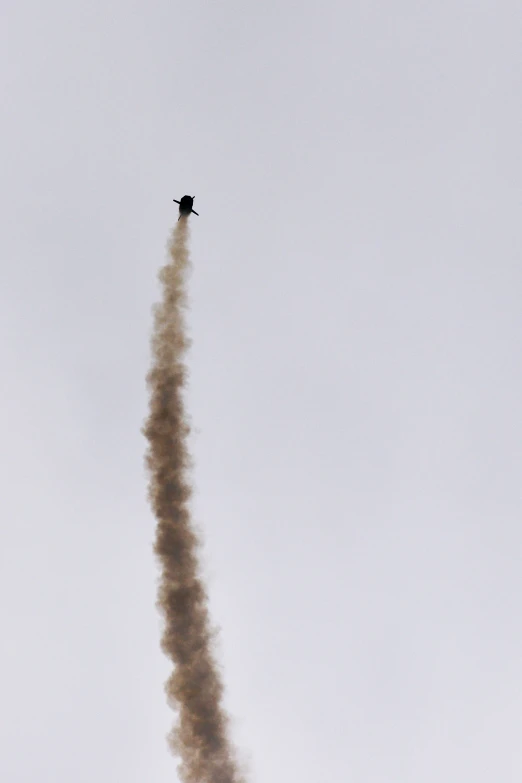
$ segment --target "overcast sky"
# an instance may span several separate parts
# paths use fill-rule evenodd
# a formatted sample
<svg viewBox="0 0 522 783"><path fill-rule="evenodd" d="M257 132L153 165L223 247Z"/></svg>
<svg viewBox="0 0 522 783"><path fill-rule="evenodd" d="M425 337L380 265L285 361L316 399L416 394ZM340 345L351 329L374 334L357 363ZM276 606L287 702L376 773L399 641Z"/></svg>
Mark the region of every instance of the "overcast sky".
<svg viewBox="0 0 522 783"><path fill-rule="evenodd" d="M147 504L143 435L152 302L159 296L156 277L181 194L196 195L192 232L190 388L186 397L194 427L195 518L205 537L203 567L209 586L233 735L252 783L520 783L522 772L522 502L521 250L522 10L514 0L259 2L2 0L0 32L1 381L0 712L0 779L10 783L167 783L177 778L164 738L173 720L162 690L169 668L159 649L160 620L155 608L154 521Z"/></svg>

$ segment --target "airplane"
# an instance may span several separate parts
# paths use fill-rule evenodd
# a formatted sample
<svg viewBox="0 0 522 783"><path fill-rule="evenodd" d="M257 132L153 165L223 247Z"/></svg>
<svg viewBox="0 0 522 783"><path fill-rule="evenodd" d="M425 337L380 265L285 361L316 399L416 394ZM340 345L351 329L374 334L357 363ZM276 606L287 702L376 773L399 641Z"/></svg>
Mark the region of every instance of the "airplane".
<svg viewBox="0 0 522 783"><path fill-rule="evenodd" d="M195 197L184 195L180 201L174 199L173 201L179 204L179 212L180 214L178 220L183 216L187 216L193 213L199 216L199 214L192 208L194 199Z"/></svg>

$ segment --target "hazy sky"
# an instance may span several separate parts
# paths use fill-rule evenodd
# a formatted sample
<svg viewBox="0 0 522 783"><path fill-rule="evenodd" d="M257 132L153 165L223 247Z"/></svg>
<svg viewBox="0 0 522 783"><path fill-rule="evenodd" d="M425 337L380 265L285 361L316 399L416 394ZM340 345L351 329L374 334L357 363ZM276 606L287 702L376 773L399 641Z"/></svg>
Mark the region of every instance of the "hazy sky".
<svg viewBox="0 0 522 783"><path fill-rule="evenodd" d="M14 783L168 783L177 777L164 737L173 721L162 690L169 667L159 649L160 620L155 609L154 521L147 505L141 426L148 410L145 385L156 278L180 195L193 194L200 217L192 217L191 337L189 406L194 426L195 517L205 536L204 559L234 736L253 783L519 783L522 778L522 582L521 163L522 9L514 0L260 2L1 0L0 35L2 274L0 420L2 468L0 574L0 779Z"/></svg>

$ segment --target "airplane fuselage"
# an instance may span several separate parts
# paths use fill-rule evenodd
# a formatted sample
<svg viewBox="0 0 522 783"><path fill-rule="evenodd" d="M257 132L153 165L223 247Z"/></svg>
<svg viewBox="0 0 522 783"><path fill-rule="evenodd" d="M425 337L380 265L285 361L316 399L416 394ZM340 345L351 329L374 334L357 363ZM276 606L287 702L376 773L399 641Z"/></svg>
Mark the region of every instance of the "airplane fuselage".
<svg viewBox="0 0 522 783"><path fill-rule="evenodd" d="M180 214L185 215L189 215L192 211L193 203L194 199L190 196L186 195L181 198L179 205L179 210Z"/></svg>
<svg viewBox="0 0 522 783"><path fill-rule="evenodd" d="M184 195L180 201L174 199L175 202L179 204L179 212L180 218L188 216L192 213L198 215L198 214L193 208L194 197L188 195Z"/></svg>

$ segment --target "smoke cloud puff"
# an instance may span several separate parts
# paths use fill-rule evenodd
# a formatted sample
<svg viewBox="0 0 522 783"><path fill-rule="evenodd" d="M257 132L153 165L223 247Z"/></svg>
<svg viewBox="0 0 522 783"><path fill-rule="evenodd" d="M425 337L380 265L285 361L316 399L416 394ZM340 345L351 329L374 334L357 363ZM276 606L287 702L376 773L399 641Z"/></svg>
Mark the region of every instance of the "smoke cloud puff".
<svg viewBox="0 0 522 783"><path fill-rule="evenodd" d="M184 316L187 305L186 278L189 267L188 240L188 219L183 217L176 225L169 244L169 260L159 273L162 289L162 301L155 307L152 343L152 366L147 379L150 392L150 412L144 427L144 434L148 440L147 463L150 474L149 497L157 521L155 549L161 568L158 603L165 621L161 647L175 666L166 684L167 700L177 714L177 721L169 737L170 748L180 759L179 773L183 783L243 783L228 737L227 717L222 706L223 686L214 659L206 590L199 575L198 560L198 539L191 523L190 502L192 492L188 474L190 463L186 440L190 430L184 410L183 391L187 373L183 358L188 346Z"/></svg>

